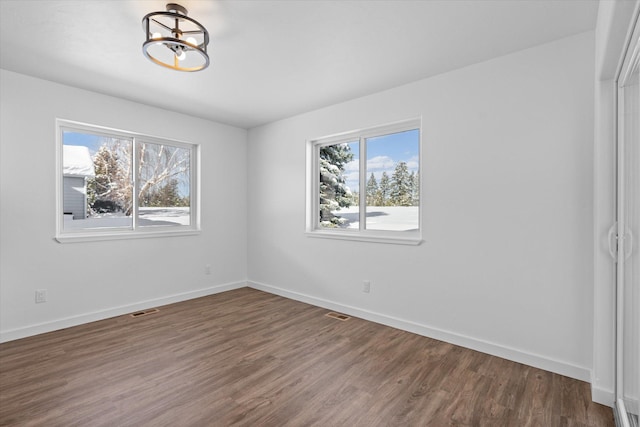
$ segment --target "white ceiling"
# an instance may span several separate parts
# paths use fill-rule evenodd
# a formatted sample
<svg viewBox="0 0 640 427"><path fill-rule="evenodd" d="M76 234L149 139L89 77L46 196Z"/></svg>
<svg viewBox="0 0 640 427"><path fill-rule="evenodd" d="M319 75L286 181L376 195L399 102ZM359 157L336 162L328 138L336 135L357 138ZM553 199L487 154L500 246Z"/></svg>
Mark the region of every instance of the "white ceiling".
<svg viewBox="0 0 640 427"><path fill-rule="evenodd" d="M165 1L149 0L0 0L0 67L9 70L167 109L247 128L397 86L595 28L598 4L596 0L530 0L316 1L310 0L270 1L173 0L189 9L189 15L209 29L212 41L209 47L211 66L205 70L194 73L183 73L157 66L143 56L141 47L144 37L141 20L149 12L165 10Z"/></svg>

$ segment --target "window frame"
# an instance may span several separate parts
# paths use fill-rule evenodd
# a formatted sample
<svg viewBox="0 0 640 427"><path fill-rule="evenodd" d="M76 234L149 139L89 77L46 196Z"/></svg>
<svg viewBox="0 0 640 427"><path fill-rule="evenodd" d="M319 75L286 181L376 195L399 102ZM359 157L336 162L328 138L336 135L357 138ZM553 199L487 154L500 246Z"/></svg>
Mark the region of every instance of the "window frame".
<svg viewBox="0 0 640 427"><path fill-rule="evenodd" d="M68 243L126 239L196 235L201 233L200 215L200 144L153 136L136 132L127 131L63 119L56 119L56 231L55 240L61 243ZM188 149L190 153L189 162L189 184L190 218L189 225L151 226L139 226L138 221L139 206L137 192L139 181L137 167L133 167L132 176L133 186L132 203L131 226L118 228L64 229L64 194L63 161L64 131L81 132L125 139L131 141L132 163L137 166L137 147L139 143L148 143Z"/></svg>
<svg viewBox="0 0 640 427"><path fill-rule="evenodd" d="M420 194L418 206L418 229L414 231L374 230L366 230L366 208L367 158L366 139L417 129L419 130L418 151L421 193L423 188L422 181L422 119L417 118L369 128L363 129L307 140L306 145L307 168L306 185L306 203L307 209L305 234L310 237L395 244L418 245L422 242L422 213L423 198ZM359 172L359 229L334 229L320 227L320 147L330 145L355 142L358 141Z"/></svg>

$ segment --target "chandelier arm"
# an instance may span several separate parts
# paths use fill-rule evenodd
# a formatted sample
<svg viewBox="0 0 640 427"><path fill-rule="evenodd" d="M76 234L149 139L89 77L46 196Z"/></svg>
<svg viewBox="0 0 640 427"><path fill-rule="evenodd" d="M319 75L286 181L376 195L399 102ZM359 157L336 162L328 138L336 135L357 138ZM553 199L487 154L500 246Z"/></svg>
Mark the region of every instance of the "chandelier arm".
<svg viewBox="0 0 640 427"><path fill-rule="evenodd" d="M173 29L155 19L151 18L150 20L162 27L170 31Z"/></svg>

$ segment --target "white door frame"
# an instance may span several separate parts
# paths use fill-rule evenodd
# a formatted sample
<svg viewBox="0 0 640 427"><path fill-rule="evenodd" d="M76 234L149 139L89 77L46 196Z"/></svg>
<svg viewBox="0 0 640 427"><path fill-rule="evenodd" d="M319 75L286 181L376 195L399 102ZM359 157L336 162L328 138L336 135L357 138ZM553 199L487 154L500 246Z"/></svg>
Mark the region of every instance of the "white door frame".
<svg viewBox="0 0 640 427"><path fill-rule="evenodd" d="M631 422L625 400L625 381L640 381L638 378L630 378L630 374L624 371L625 361L625 330L629 325L625 324L625 297L626 287L632 284L625 282L625 263L633 251L633 234L627 224L627 204L629 200L629 191L626 187L629 172L626 168L627 164L628 144L638 144L638 141L627 141L627 131L626 90L632 76L637 70L640 59L640 26L637 21L624 56L623 62L616 79L617 103L617 138L616 209L616 247L615 252L616 264L616 325L615 396L614 409L616 413L616 423L622 427L631 427ZM634 169L639 166L634 164Z"/></svg>

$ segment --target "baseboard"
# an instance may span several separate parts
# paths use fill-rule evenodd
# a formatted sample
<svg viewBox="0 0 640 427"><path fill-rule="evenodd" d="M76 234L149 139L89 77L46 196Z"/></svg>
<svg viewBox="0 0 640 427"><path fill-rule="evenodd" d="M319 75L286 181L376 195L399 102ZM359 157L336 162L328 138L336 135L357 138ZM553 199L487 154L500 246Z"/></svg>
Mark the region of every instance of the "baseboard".
<svg viewBox="0 0 640 427"><path fill-rule="evenodd" d="M135 303L64 318L5 331L0 331L0 343L1 343L66 328L118 316L136 311L183 301L248 286L245 281L223 284L188 292L181 293L159 298L142 301Z"/></svg>
<svg viewBox="0 0 640 427"><path fill-rule="evenodd" d="M591 373L589 369L528 352L478 339L422 324L375 312L300 293L253 281L248 281L247 285L252 288L328 309L337 311L381 324L478 351L576 379L590 383Z"/></svg>
<svg viewBox="0 0 640 427"><path fill-rule="evenodd" d="M591 387L591 395L592 401L610 407L614 407L615 403L615 391L611 388L604 388L599 385L594 373L592 373L592 377L590 381Z"/></svg>
<svg viewBox="0 0 640 427"><path fill-rule="evenodd" d="M615 400L615 395L613 390L605 389L595 386L591 382L591 387L592 401L606 406L613 407Z"/></svg>

